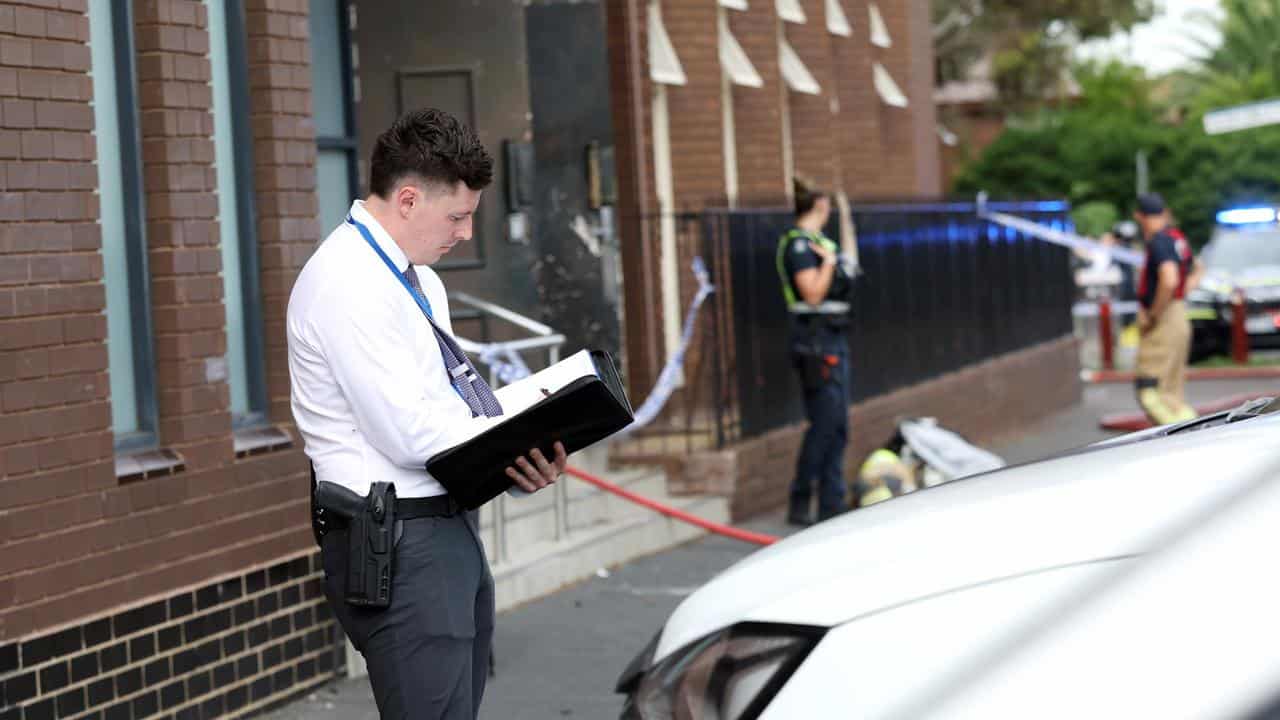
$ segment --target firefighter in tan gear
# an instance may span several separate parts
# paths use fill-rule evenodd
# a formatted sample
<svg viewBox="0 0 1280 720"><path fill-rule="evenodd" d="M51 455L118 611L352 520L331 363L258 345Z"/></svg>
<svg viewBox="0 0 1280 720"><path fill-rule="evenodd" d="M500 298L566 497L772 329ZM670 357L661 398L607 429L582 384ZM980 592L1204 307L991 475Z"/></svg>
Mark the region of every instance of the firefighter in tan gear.
<svg viewBox="0 0 1280 720"><path fill-rule="evenodd" d="M1138 327L1140 335L1135 383L1139 403L1154 424L1161 425L1192 419L1197 415L1184 399L1184 388L1191 337L1191 326L1186 314L1184 296L1197 284L1203 265L1194 257L1185 236L1173 225L1166 204L1157 193L1139 195L1135 213L1146 247L1145 259L1138 276L1138 299L1140 304Z"/></svg>

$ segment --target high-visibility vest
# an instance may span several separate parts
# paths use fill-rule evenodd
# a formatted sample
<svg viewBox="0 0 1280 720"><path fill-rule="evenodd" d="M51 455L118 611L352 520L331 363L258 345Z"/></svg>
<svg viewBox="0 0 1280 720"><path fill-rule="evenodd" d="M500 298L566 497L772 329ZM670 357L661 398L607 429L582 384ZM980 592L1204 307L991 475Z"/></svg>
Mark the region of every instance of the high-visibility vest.
<svg viewBox="0 0 1280 720"><path fill-rule="evenodd" d="M839 252L839 246L832 240L821 233L814 233L798 228L793 228L780 237L776 255L776 263L785 302L789 313L800 315L844 315L849 312L850 304L842 300L825 300L817 305L812 305L801 300L794 286L794 278L786 271L785 256L788 246L797 241L811 242L833 253Z"/></svg>

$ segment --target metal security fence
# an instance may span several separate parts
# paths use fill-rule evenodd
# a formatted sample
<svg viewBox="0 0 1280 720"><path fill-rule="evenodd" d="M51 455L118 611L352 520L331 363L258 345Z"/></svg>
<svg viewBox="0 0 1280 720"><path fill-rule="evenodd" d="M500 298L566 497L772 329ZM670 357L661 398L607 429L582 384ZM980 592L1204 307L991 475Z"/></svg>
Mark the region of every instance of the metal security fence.
<svg viewBox="0 0 1280 720"><path fill-rule="evenodd" d="M978 219L973 203L905 203L853 206L852 214L862 275L857 281L850 335L854 401L861 400L1071 333L1072 284L1067 250ZM695 287L684 270L694 255L704 257L717 291L703 309L686 364L685 385L653 427L637 437L661 440L660 446L649 445L644 452L685 452L752 437L804 418L801 398L788 351L788 323L776 268L777 239L793 223L791 213L777 209L717 210L675 216L682 300L690 298ZM990 207L1062 229L1070 225L1065 202L992 203ZM839 238L838 221L833 217L828 236Z"/></svg>
<svg viewBox="0 0 1280 720"><path fill-rule="evenodd" d="M1074 294L1067 249L1027 237L977 218L971 203L855 207L853 217L857 230L860 261L865 273L857 286L851 336L856 400L876 395L1026 347L1072 333L1070 310ZM1000 204L998 209L1062 229L1069 224L1065 202Z"/></svg>

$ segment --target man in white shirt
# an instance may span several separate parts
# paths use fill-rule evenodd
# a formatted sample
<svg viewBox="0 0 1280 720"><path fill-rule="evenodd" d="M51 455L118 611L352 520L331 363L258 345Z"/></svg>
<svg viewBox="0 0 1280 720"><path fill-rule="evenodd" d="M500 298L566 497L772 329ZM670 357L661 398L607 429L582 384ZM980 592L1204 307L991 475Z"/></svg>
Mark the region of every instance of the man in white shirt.
<svg viewBox="0 0 1280 720"><path fill-rule="evenodd" d="M369 198L353 203L347 220L330 234L302 269L289 300L287 325L293 413L318 483L332 482L364 498L374 483L389 482L395 485L399 523L389 608L370 608L346 603L347 531L342 526L325 534L321 543L327 596L345 632L367 661L371 686L382 718L476 718L483 692L493 629L494 606L493 581L476 528L424 468L428 458L474 434L475 425L500 412L493 394L453 344L446 294L438 275L427 267L472 235L473 218L482 191L492 180L492 160L473 131L442 110L422 110L406 114L378 138L372 157ZM531 493L554 483L566 465L564 447L557 442L551 460L535 448L506 470L516 486Z"/></svg>

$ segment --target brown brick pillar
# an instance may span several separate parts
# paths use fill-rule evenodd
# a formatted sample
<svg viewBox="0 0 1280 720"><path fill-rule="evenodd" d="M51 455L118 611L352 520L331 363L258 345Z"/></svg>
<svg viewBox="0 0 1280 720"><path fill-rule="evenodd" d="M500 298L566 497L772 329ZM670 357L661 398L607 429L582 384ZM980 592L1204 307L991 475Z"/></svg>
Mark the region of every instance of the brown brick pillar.
<svg viewBox="0 0 1280 720"><path fill-rule="evenodd" d="M870 43L866 0L840 0L852 27L852 36L833 38L834 82L840 109L835 123L841 160L844 188L851 198L868 198L883 194L880 173L882 165L881 102L872 84L872 47Z"/></svg>
<svg viewBox="0 0 1280 720"><path fill-rule="evenodd" d="M103 517L97 491L115 484L107 366L106 325L97 186L88 25L84 2L63 2L60 9L9 3L0 8L0 609L0 638L14 635L28 624L13 608L48 595L54 589L50 577L39 570L57 558L60 547L32 548L39 536Z"/></svg>
<svg viewBox="0 0 1280 720"><path fill-rule="evenodd" d="M246 21L256 194L257 234L260 261L265 360L269 417L276 422L292 422L285 325L288 298L295 278L316 244L330 228L320 229L317 219L315 130L312 122L308 4L301 0L285 4L268 0L246 0Z"/></svg>
<svg viewBox="0 0 1280 720"><path fill-rule="evenodd" d="M718 0L667 0L663 4L664 23L680 59L688 81L687 85L668 87L668 98L675 205L676 210L692 209L725 204L726 196L722 132L721 69L718 53L717 30Z"/></svg>
<svg viewBox="0 0 1280 720"><path fill-rule="evenodd" d="M911 74L905 91L911 102L916 144L915 193L924 196L938 196L942 195L941 160L940 143L937 134L937 109L933 97L935 85L935 71L932 26L929 7L924 3L909 3L907 40L911 54Z"/></svg>
<svg viewBox="0 0 1280 720"><path fill-rule="evenodd" d="M911 96L911 82L913 65L910 26L910 3L916 0L878 0L878 5L892 41L891 48L871 47L873 57L883 65L910 102L908 108L895 108L879 102L882 149L882 184L877 195L900 197L915 195L918 146L917 128L913 115L921 110L919 103L933 104L931 96L926 99ZM868 75L868 84L873 81Z"/></svg>
<svg viewBox="0 0 1280 720"><path fill-rule="evenodd" d="M139 102L157 381L160 442L182 454L190 471L225 465L232 457L228 385L217 374L209 372L210 361L226 356L226 343L214 156L207 10L202 3L185 0L134 1Z"/></svg>
<svg viewBox="0 0 1280 720"><path fill-rule="evenodd" d="M835 39L826 28L825 0L804 0L801 4L808 20L803 24L783 23L787 40L821 87L821 94L815 95L786 91L790 106L790 125L795 171L824 190L831 191L839 189L840 177L840 157L837 125L833 111L839 104L833 104L838 95L835 84L833 45Z"/></svg>
<svg viewBox="0 0 1280 720"><path fill-rule="evenodd" d="M729 13L730 28L765 83L762 88L734 87L732 91L735 112L739 175L740 203L744 206L785 206L788 195L783 153L782 103L786 101L786 92L779 72L778 35L778 19L773 2L751 2L748 12L733 11Z"/></svg>
<svg viewBox="0 0 1280 720"><path fill-rule="evenodd" d="M610 72L610 99L616 139L615 157L618 191L618 221L624 279L624 343L626 375L632 397L643 398L653 384L662 365L661 299L659 281L657 224L651 216L656 207L650 127L651 85L647 55L646 0L606 0L606 11Z"/></svg>

